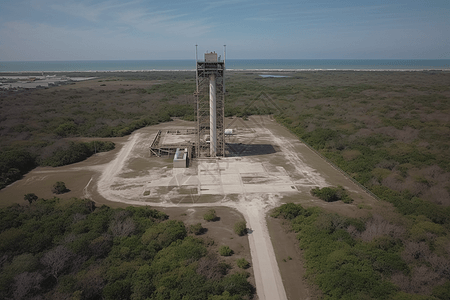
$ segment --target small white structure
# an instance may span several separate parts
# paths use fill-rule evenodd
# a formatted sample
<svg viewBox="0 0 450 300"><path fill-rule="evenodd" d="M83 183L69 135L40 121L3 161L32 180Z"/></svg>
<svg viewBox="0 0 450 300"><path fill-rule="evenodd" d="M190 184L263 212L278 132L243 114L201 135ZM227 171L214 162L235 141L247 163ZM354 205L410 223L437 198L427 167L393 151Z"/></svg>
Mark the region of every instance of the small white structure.
<svg viewBox="0 0 450 300"><path fill-rule="evenodd" d="M218 60L218 58L217 53L213 52L209 52L211 53L205 53L205 62L217 62Z"/></svg>
<svg viewBox="0 0 450 300"><path fill-rule="evenodd" d="M225 132L224 132L226 136L229 135L233 135L233 129L225 129Z"/></svg>
<svg viewBox="0 0 450 300"><path fill-rule="evenodd" d="M173 168L187 168L188 164L188 149L186 148L183 149L177 148L176 152L174 156L173 163Z"/></svg>

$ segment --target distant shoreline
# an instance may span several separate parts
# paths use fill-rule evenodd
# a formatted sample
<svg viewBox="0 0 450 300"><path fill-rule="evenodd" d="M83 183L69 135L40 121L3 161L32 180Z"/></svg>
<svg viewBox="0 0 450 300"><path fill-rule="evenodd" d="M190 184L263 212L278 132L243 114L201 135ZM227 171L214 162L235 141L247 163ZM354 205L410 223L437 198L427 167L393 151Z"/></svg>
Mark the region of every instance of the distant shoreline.
<svg viewBox="0 0 450 300"><path fill-rule="evenodd" d="M343 72L341 71L362 72L413 72L434 71L449 72L450 68L446 68L428 69L425 68L421 69L226 69L226 71L231 72L274 72L315 72L319 71L323 72L330 71ZM67 73L135 73L158 72L195 72L195 69L187 69L185 70L86 70L80 71L76 70L68 71L6 71L0 71L0 74L8 74L49 73L56 73L60 74Z"/></svg>
<svg viewBox="0 0 450 300"><path fill-rule="evenodd" d="M415 59L382 59L378 60L364 59L227 59L225 63L226 70L233 72L304 72L327 71L450 71L450 59L427 60ZM97 60L95 61L0 61L0 73L9 72L27 72L25 73L36 72L54 73L75 72L101 73L116 72L138 73L147 72L195 72L195 68L196 64L195 60L127 60L111 61Z"/></svg>

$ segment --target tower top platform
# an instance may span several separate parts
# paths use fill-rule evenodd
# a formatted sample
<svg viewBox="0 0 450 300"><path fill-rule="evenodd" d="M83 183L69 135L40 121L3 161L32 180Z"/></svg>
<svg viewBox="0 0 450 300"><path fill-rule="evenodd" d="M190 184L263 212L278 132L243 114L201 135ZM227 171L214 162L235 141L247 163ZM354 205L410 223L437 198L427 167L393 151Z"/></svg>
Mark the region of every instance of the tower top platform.
<svg viewBox="0 0 450 300"><path fill-rule="evenodd" d="M205 62L218 62L218 60L217 53L213 52L208 52L210 53L205 53Z"/></svg>
<svg viewBox="0 0 450 300"><path fill-rule="evenodd" d="M204 59L203 61L199 60L197 60L197 62L202 63L224 63L223 59L222 61L220 54L219 56L216 52L208 52L204 54Z"/></svg>

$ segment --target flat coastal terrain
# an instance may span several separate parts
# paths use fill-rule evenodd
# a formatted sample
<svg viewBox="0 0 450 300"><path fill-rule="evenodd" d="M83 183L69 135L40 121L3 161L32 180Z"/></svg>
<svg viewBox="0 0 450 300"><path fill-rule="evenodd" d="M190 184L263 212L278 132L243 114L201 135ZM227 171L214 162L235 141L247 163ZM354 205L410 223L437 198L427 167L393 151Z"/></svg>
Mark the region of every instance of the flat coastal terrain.
<svg viewBox="0 0 450 300"><path fill-rule="evenodd" d="M255 285L258 299L320 299L321 293L315 285L305 279L305 261L294 234L286 221L270 217L270 211L284 203L297 203L306 208L319 207L325 211L353 218L369 218L376 213L392 223L401 216L394 205L371 194L366 188L376 192L381 187L400 193L407 190L414 196L444 208L450 206L450 163L445 150L450 146L450 73L438 71L396 72L329 71L293 72L228 72L225 114L226 128L233 129L233 135L227 137L228 156L220 159L193 159L187 169L174 169L171 156L154 157L149 149L157 131L195 128L193 91L195 87L195 72L97 73L89 80L54 87L29 90L0 92L1 105L0 130L3 148L28 149L39 158L40 165L0 191L0 205L4 207L13 203L25 204L24 194L33 193L43 198L53 198L51 187L57 181L64 181L70 192L57 196L62 199L85 198L113 207L150 206L164 211L173 218L191 225L202 221L202 215L212 207L221 215L220 221L209 224L206 236L216 240L219 245L227 245L251 262L249 281ZM115 142L115 150L95 154L83 161L59 167L44 166L57 149L67 147L72 142L89 142L94 140ZM341 185L354 201L348 205L341 201L326 202L311 195L310 189ZM237 238L232 236L233 224L242 218L247 222L248 235ZM68 77L80 74L68 73Z"/></svg>

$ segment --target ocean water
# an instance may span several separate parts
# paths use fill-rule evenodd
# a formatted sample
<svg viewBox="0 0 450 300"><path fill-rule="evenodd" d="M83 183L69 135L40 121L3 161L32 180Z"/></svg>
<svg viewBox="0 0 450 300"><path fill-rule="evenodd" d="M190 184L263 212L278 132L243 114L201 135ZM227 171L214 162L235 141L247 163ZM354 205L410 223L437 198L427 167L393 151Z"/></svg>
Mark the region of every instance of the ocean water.
<svg viewBox="0 0 450 300"><path fill-rule="evenodd" d="M424 60L408 60L386 59L381 60L323 59L226 59L226 68L229 70L450 70L450 59ZM90 61L0 61L0 72L24 72L28 71L39 72L64 72L79 71L83 72L94 71L147 71L154 70L159 71L168 70L172 71L179 70L195 70L195 60L101 60L97 61L94 60Z"/></svg>

